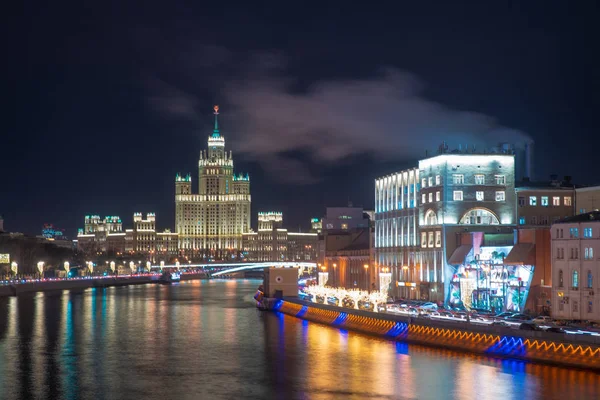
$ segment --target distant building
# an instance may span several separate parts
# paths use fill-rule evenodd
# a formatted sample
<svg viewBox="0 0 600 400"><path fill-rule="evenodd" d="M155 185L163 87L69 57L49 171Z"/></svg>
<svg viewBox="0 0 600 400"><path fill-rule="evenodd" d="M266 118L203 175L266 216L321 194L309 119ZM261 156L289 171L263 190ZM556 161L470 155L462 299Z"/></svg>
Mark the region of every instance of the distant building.
<svg viewBox="0 0 600 400"><path fill-rule="evenodd" d="M553 225L551 229L552 245L552 316L559 319L600 321L600 298L599 294L600 288L599 282L600 276L600 211L594 211L567 218Z"/></svg>
<svg viewBox="0 0 600 400"><path fill-rule="evenodd" d="M549 228L552 224L562 219L574 215L575 207L575 185L571 184L569 176L562 181L557 180L554 175L549 182L536 182L526 181L518 182L515 187L517 198L517 219L519 228L530 228L545 227Z"/></svg>
<svg viewBox="0 0 600 400"><path fill-rule="evenodd" d="M577 188L575 191L575 214L584 214L589 212L598 211L600 210L600 186L593 186L591 187L587 187Z"/></svg>
<svg viewBox="0 0 600 400"><path fill-rule="evenodd" d="M118 256L141 254L147 256L152 260L161 259L165 260L178 254L178 235L167 230L160 232L156 232L156 217L154 213L148 213L144 220L142 213L134 213L133 220L133 228L123 231L122 222L119 216L109 216L102 219L97 215L86 216L84 228L79 230L77 238L77 249L90 254L113 253Z"/></svg>
<svg viewBox="0 0 600 400"><path fill-rule="evenodd" d="M3 232L4 230L4 220L1 214L0 217L0 232Z"/></svg>
<svg viewBox="0 0 600 400"><path fill-rule="evenodd" d="M250 230L250 180L248 175L235 175L232 154L225 151L225 139L220 133L217 120L218 106L215 106L215 123L212 135L208 137L208 150L201 151L198 170L199 180L198 194L192 194L192 185L191 176L182 177L178 175L175 182L175 204L176 210L175 229L179 236L179 248L187 256L194 258L209 258L224 259L236 254L242 249L242 234Z"/></svg>
<svg viewBox="0 0 600 400"><path fill-rule="evenodd" d="M283 214L280 212L258 212L258 232L253 231L247 232L242 235L242 256L245 260L258 262L267 261L294 261L303 262L316 261L317 257L317 249L318 233L287 232L289 230L283 228Z"/></svg>
<svg viewBox="0 0 600 400"><path fill-rule="evenodd" d="M317 233L321 233L322 231L322 221L318 218L312 218L311 221L311 232Z"/></svg>
<svg viewBox="0 0 600 400"><path fill-rule="evenodd" d="M347 230L356 228L369 227L369 221L368 216L366 216L363 209L359 207L327 207L326 211L326 215L322 220L322 230Z"/></svg>

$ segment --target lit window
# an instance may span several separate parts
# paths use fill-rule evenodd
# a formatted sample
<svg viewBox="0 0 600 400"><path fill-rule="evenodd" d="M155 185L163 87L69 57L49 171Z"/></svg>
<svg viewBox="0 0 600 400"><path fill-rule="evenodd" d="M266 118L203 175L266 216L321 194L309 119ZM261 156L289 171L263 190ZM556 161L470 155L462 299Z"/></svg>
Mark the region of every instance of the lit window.
<svg viewBox="0 0 600 400"><path fill-rule="evenodd" d="M526 221L525 217L521 217L523 216L519 217L519 224L521 225L525 225Z"/></svg>
<svg viewBox="0 0 600 400"><path fill-rule="evenodd" d="M433 202L433 193L429 193L428 195L428 199L430 203Z"/></svg>
<svg viewBox="0 0 600 400"><path fill-rule="evenodd" d="M348 229L348 225L344 223L345 224L341 224L341 229Z"/></svg>
<svg viewBox="0 0 600 400"><path fill-rule="evenodd" d="M574 272L573 270L572 281L572 287L574 288L578 288L579 286L578 272L576 269Z"/></svg>
<svg viewBox="0 0 600 400"><path fill-rule="evenodd" d="M570 233L570 238L577 238L579 237L578 228L571 228L569 229Z"/></svg>
<svg viewBox="0 0 600 400"><path fill-rule="evenodd" d="M422 194L422 203L425 204L426 202L426 194Z"/></svg>
<svg viewBox="0 0 600 400"><path fill-rule="evenodd" d="M436 175L435 179L435 183L436 185L440 185L441 183L441 177L440 175Z"/></svg>
<svg viewBox="0 0 600 400"><path fill-rule="evenodd" d="M426 232L422 232L421 237L421 245L422 247L426 247L427 245L427 234Z"/></svg>
<svg viewBox="0 0 600 400"><path fill-rule="evenodd" d="M437 191L436 194L436 201L440 201L441 199L441 195L440 191Z"/></svg>
<svg viewBox="0 0 600 400"><path fill-rule="evenodd" d="M475 224L480 225L498 225L499 222L496 216L488 210L484 209L475 208L470 210L464 214L460 221L460 224L464 224L471 225Z"/></svg>
<svg viewBox="0 0 600 400"><path fill-rule="evenodd" d="M422 188L425 188L426 186L426 178L422 178Z"/></svg>
<svg viewBox="0 0 600 400"><path fill-rule="evenodd" d="M429 177L428 180L428 185L429 187L433 186L433 177Z"/></svg>
<svg viewBox="0 0 600 400"><path fill-rule="evenodd" d="M553 206L560 206L560 197L556 196L554 196L553 199Z"/></svg>
<svg viewBox="0 0 600 400"><path fill-rule="evenodd" d="M431 209L427 211L425 215L425 225L436 225L437 223L437 217L436 213L432 210Z"/></svg>
<svg viewBox="0 0 600 400"><path fill-rule="evenodd" d="M535 196L530 196L529 199L529 205L532 206L536 206L537 204L537 197Z"/></svg>
<svg viewBox="0 0 600 400"><path fill-rule="evenodd" d="M505 185L506 180L504 175L496 175L495 178L495 183L498 185Z"/></svg>
<svg viewBox="0 0 600 400"><path fill-rule="evenodd" d="M584 228L584 238L591 238L592 236L592 228L587 227L589 228Z"/></svg>
<svg viewBox="0 0 600 400"><path fill-rule="evenodd" d="M564 205L567 206L571 206L572 204L572 198L569 196L565 196L564 199Z"/></svg>
<svg viewBox="0 0 600 400"><path fill-rule="evenodd" d="M453 194L453 200L456 201L462 201L463 199L463 192L461 191L454 191Z"/></svg>
<svg viewBox="0 0 600 400"><path fill-rule="evenodd" d="M496 201L505 201L505 191L496 191Z"/></svg>
<svg viewBox="0 0 600 400"><path fill-rule="evenodd" d="M547 196L542 196L541 199L541 206L548 206L549 204L548 200L549 200Z"/></svg>
<svg viewBox="0 0 600 400"><path fill-rule="evenodd" d="M476 194L476 200L479 201L483 201L484 199L484 192L482 191L477 191Z"/></svg>
<svg viewBox="0 0 600 400"><path fill-rule="evenodd" d="M428 235L428 247L434 247L434 234L433 232L429 232Z"/></svg>
<svg viewBox="0 0 600 400"><path fill-rule="evenodd" d="M464 175L460 174L453 174L453 184L464 184Z"/></svg>
<svg viewBox="0 0 600 400"><path fill-rule="evenodd" d="M592 287L593 289L593 275L591 270L588 270L587 277L587 287L591 289Z"/></svg>
<svg viewBox="0 0 600 400"><path fill-rule="evenodd" d="M475 184L478 185L484 185L485 183L485 176L482 174L476 174L475 177Z"/></svg>
<svg viewBox="0 0 600 400"><path fill-rule="evenodd" d="M441 232L437 231L435 234L435 247L441 247Z"/></svg>

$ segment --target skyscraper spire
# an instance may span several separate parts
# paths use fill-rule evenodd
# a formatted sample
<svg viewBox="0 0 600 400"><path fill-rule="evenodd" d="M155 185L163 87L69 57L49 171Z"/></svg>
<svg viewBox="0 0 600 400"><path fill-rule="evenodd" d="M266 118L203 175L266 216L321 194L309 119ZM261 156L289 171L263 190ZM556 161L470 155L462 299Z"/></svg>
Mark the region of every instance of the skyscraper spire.
<svg viewBox="0 0 600 400"><path fill-rule="evenodd" d="M213 109L214 109L215 121L214 129L213 133L218 135L219 134L218 123L218 117L219 111L218 113L219 107L218 105L215 105Z"/></svg>

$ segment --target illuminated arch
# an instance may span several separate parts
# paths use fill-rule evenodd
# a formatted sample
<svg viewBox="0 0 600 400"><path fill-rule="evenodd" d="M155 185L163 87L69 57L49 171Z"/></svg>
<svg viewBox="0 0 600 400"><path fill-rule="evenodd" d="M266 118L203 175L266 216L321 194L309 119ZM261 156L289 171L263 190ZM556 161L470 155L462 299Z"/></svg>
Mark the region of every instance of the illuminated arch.
<svg viewBox="0 0 600 400"><path fill-rule="evenodd" d="M467 211L462 217L459 224L472 225L499 225L500 223L498 217L491 211L487 209L483 208L474 208Z"/></svg>
<svg viewBox="0 0 600 400"><path fill-rule="evenodd" d="M427 225L436 225L438 224L437 219L437 215L434 210L430 209L426 211L424 218L424 224Z"/></svg>

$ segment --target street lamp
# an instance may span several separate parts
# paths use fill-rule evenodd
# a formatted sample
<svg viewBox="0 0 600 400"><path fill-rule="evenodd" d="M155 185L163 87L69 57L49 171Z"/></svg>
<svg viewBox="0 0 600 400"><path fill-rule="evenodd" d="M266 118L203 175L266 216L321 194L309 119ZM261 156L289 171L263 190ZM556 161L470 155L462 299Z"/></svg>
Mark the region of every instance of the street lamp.
<svg viewBox="0 0 600 400"><path fill-rule="evenodd" d="M365 280L366 290L369 291L368 276L368 270L369 266L368 264L364 264L363 266L365 270Z"/></svg>
<svg viewBox="0 0 600 400"><path fill-rule="evenodd" d="M334 287L337 287L337 264L335 263L333 263L334 273Z"/></svg>

